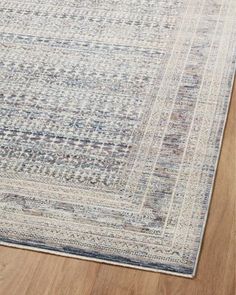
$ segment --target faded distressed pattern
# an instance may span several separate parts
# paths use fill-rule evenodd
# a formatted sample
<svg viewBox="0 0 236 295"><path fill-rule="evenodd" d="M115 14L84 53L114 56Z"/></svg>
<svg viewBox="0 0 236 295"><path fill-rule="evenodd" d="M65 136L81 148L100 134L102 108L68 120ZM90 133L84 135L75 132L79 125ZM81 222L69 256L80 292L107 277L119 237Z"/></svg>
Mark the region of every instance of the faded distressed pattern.
<svg viewBox="0 0 236 295"><path fill-rule="evenodd" d="M230 0L20 0L0 0L0 123L0 243L71 256L186 276L194 276L209 205L230 97L235 65L236 0Z"/></svg>

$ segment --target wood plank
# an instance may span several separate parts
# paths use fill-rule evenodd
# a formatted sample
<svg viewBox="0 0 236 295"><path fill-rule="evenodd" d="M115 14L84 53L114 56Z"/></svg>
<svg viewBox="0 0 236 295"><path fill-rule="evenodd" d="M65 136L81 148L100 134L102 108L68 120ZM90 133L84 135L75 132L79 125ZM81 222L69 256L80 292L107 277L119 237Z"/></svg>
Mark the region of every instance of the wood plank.
<svg viewBox="0 0 236 295"><path fill-rule="evenodd" d="M52 255L46 255L46 258L42 253L40 263L38 263L37 269L34 274L32 281L29 283L29 287L26 294L28 295L63 294L69 294L78 295L82 294L87 295L91 294L92 289L100 266L98 263L89 263L85 261L79 261L75 259L70 259L56 256Z"/></svg>

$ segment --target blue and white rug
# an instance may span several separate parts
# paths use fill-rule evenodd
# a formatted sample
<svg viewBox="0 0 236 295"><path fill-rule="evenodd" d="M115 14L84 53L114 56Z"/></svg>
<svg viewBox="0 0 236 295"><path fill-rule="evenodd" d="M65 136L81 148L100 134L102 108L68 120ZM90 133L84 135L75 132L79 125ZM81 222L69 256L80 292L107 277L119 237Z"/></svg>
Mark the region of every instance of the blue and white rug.
<svg viewBox="0 0 236 295"><path fill-rule="evenodd" d="M0 230L0 244L161 272L190 277L194 276L202 241L227 114L235 68L236 22L236 0L27 0L1 0L0 5Z"/></svg>

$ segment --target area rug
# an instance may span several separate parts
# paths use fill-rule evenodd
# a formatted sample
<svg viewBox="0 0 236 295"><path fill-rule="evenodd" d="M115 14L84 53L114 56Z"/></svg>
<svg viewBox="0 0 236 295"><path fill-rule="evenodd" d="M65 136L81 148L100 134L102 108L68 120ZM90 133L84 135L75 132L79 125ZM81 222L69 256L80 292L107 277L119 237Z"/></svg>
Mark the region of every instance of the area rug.
<svg viewBox="0 0 236 295"><path fill-rule="evenodd" d="M0 146L0 244L142 269L190 277L194 276L202 242L230 98L235 67L236 23L236 0L21 0L0 0Z"/></svg>

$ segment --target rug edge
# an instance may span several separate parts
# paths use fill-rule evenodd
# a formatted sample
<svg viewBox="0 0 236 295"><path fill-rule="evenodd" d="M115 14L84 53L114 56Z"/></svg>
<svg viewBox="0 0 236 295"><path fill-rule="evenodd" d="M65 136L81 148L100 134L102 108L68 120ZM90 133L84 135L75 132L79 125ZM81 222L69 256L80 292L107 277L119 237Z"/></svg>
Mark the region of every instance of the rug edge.
<svg viewBox="0 0 236 295"><path fill-rule="evenodd" d="M116 262L109 260L98 259L96 258L92 258L85 256L72 254L55 250L49 250L38 247L29 246L13 243L5 242L0 240L0 246L3 246L12 248L16 248L22 250L29 250L35 252L58 256L63 257L65 257L87 261L98 263L102 263L102 264L118 266L132 269L148 271L156 273L164 274L169 275L173 275L178 277L182 277L191 279L195 277L194 273L189 274L185 274L171 271L166 271L164 270L145 267L122 263Z"/></svg>

